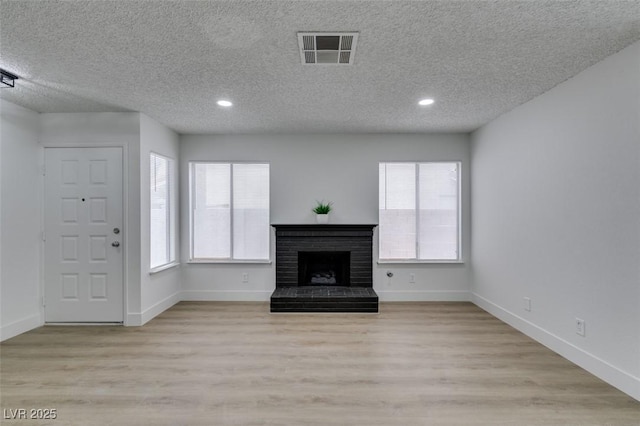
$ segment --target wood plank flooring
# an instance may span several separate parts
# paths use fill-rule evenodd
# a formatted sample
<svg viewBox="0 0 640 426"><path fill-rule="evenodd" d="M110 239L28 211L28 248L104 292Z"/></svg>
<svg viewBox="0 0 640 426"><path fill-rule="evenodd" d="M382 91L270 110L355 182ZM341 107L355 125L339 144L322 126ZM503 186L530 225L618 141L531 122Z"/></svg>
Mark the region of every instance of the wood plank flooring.
<svg viewBox="0 0 640 426"><path fill-rule="evenodd" d="M0 344L0 406L4 410L23 408L56 408L56 421L2 420L2 424L103 425L548 425L640 425L640 403L574 365L470 303L381 303L379 314L269 314L269 303L181 302L143 327L41 327Z"/></svg>

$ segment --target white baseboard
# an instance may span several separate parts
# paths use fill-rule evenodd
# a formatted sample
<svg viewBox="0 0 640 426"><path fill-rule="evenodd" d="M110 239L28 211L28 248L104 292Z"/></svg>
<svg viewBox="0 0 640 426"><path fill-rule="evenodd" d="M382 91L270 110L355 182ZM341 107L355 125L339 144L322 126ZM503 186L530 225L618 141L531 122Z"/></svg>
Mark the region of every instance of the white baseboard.
<svg viewBox="0 0 640 426"><path fill-rule="evenodd" d="M140 313L128 313L126 317L125 326L141 326L182 300L183 300L181 291L174 294L164 299Z"/></svg>
<svg viewBox="0 0 640 426"><path fill-rule="evenodd" d="M471 294L466 291L390 291L386 292L376 290L380 301L395 302L428 301L471 301ZM182 301L269 301L272 291L227 291L205 290L187 290L182 292Z"/></svg>
<svg viewBox="0 0 640 426"><path fill-rule="evenodd" d="M227 291L205 290L187 290L181 292L183 301L259 301L261 302L270 300L270 297L273 291Z"/></svg>
<svg viewBox="0 0 640 426"><path fill-rule="evenodd" d="M506 323L547 347L570 361L634 398L640 401L640 378L634 376L585 351L584 350L513 313L472 292L472 301L478 306L502 321Z"/></svg>
<svg viewBox="0 0 640 426"><path fill-rule="evenodd" d="M147 309L141 313L141 323L142 325L146 323L174 305L182 300L182 296L181 292L178 292L164 299L152 306Z"/></svg>
<svg viewBox="0 0 640 426"><path fill-rule="evenodd" d="M471 301L471 293L467 291L381 291L374 288L379 297L379 302L412 302L435 301L445 302L450 301L460 302L461 301Z"/></svg>
<svg viewBox="0 0 640 426"><path fill-rule="evenodd" d="M4 325L0 329L0 341L6 340L41 326L44 324L41 314L36 314L20 320Z"/></svg>

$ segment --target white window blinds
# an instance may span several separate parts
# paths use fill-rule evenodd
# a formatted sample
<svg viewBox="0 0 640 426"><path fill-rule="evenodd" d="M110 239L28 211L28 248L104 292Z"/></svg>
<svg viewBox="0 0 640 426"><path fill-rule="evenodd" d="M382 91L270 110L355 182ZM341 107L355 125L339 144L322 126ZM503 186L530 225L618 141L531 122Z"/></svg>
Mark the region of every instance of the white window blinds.
<svg viewBox="0 0 640 426"><path fill-rule="evenodd" d="M172 169L173 160L151 152L150 157L150 268L154 269L171 263L176 260L175 243L175 207L172 199L172 195L174 174Z"/></svg>
<svg viewBox="0 0 640 426"><path fill-rule="evenodd" d="M265 260L269 258L269 164L261 163L191 163L192 259L202 259Z"/></svg>
<svg viewBox="0 0 640 426"><path fill-rule="evenodd" d="M460 166L458 162L436 162L432 163L379 163L379 259L396 260L459 260L460 222L460 192Z"/></svg>

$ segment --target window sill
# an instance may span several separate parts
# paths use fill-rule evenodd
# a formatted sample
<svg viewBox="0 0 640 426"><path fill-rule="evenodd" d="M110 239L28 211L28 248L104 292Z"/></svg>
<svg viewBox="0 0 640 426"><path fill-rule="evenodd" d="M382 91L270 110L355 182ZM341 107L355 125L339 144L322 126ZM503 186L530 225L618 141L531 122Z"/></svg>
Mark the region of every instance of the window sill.
<svg viewBox="0 0 640 426"><path fill-rule="evenodd" d="M392 259L394 260L378 260L376 264L463 264L466 262L463 260L419 260L415 259L401 260Z"/></svg>
<svg viewBox="0 0 640 426"><path fill-rule="evenodd" d="M264 260L243 260L221 259L193 259L188 261L187 260L187 264L272 264L272 261L270 259Z"/></svg>
<svg viewBox="0 0 640 426"><path fill-rule="evenodd" d="M179 266L181 264L178 262L173 262L168 264L157 267L154 268L149 271L149 275L153 275L166 270L174 268Z"/></svg>

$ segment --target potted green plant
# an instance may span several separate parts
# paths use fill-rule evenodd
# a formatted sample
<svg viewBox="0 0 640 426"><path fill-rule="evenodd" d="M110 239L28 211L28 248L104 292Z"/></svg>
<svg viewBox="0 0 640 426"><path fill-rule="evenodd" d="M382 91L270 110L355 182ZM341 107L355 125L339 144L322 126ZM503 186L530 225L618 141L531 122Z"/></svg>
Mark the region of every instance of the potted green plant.
<svg viewBox="0 0 640 426"><path fill-rule="evenodd" d="M332 202L325 203L318 200L316 206L312 210L316 215L316 219L318 224L324 224L328 223L329 218L329 214L332 209Z"/></svg>

